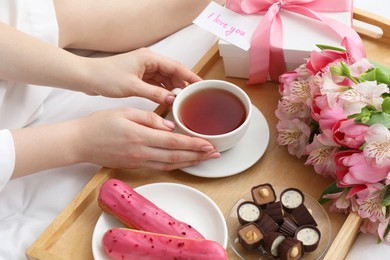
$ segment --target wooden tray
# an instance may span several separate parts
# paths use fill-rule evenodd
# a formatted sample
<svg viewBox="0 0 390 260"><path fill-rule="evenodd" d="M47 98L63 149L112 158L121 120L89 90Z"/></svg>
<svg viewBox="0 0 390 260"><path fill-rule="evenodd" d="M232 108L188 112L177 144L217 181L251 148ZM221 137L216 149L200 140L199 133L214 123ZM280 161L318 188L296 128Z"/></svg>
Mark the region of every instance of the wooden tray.
<svg viewBox="0 0 390 260"><path fill-rule="evenodd" d="M275 127L277 120L274 114L279 97L277 84L269 82L258 86L247 86L245 79L228 78L224 76L223 63L219 55L218 48L216 44L193 69L198 74L205 79L220 79L229 81L243 88L250 96L254 105L260 109L268 121L270 132L270 140L268 148L262 158L254 165L240 174L223 178L202 178L190 175L178 170L170 172L164 172L144 169L134 170L117 170L104 168L100 170L64 210L40 236L28 250L27 255L29 259L93 259L91 246L94 227L96 222L101 215L101 211L97 203L97 194L102 183L112 177L123 180L133 187L137 187L145 184L159 182L171 182L180 183L194 187L206 194L217 203L226 218L234 203L241 197L249 192L251 187L258 184L267 182L280 186L296 187L315 198L319 198L322 191L333 180L324 178L314 172L313 168L304 166L304 159L299 159L288 154L286 147L277 146ZM331 246L324 259L341 259L345 257L357 234L361 219L354 214L346 215L328 213L331 220ZM229 246L227 250L230 259L239 259ZM162 115L168 111L163 107L158 107L156 112Z"/></svg>

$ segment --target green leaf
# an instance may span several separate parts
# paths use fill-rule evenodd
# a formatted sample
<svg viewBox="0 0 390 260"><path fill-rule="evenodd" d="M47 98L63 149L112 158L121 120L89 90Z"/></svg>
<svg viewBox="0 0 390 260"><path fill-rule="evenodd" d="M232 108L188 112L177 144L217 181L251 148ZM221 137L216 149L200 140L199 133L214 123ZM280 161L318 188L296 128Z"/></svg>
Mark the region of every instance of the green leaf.
<svg viewBox="0 0 390 260"><path fill-rule="evenodd" d="M390 67L387 67L377 62L373 61L370 60L370 63L374 65L376 68L380 68L381 69L387 73L390 74Z"/></svg>
<svg viewBox="0 0 390 260"><path fill-rule="evenodd" d="M377 82L382 83L389 85L390 85L390 74L384 70L380 68L376 68L376 74Z"/></svg>
<svg viewBox="0 0 390 260"><path fill-rule="evenodd" d="M367 72L362 74L361 77L364 81L374 81L378 80L376 78L376 69L372 69L368 71Z"/></svg>
<svg viewBox="0 0 390 260"><path fill-rule="evenodd" d="M390 75L388 71L387 73L387 70L380 68L377 68L370 70L362 75L361 78L362 79L366 81L376 81L379 83L383 83L389 85L390 85Z"/></svg>
<svg viewBox="0 0 390 260"><path fill-rule="evenodd" d="M321 204L323 204L330 200L322 197L325 196L323 195L338 193L338 192L342 192L344 189L345 188L341 188L337 187L336 182L336 180L329 185L328 186L323 192L320 197L319 202Z"/></svg>
<svg viewBox="0 0 390 260"><path fill-rule="evenodd" d="M390 114L390 97L385 97L383 102L382 104L382 108L383 112Z"/></svg>
<svg viewBox="0 0 390 260"><path fill-rule="evenodd" d="M342 48L338 47L331 46L327 45L318 44L316 45L319 49L324 50L332 50L345 52L346 50Z"/></svg>
<svg viewBox="0 0 390 260"><path fill-rule="evenodd" d="M385 239L386 235L387 237L390 231L390 224L389 224L386 229L384 233L384 236L383 236Z"/></svg>
<svg viewBox="0 0 390 260"><path fill-rule="evenodd" d="M369 121L372 115L373 114L378 112L370 109L368 107L364 107L360 110L362 111L358 114L349 115L347 118L349 119L354 118L355 118L355 122L365 124Z"/></svg>
<svg viewBox="0 0 390 260"><path fill-rule="evenodd" d="M367 125L372 125L378 123L379 123L383 125L387 128L390 128L390 114L389 114L382 112L379 112L372 114L370 119L364 123Z"/></svg>
<svg viewBox="0 0 390 260"><path fill-rule="evenodd" d="M387 186L384 196L383 200L381 201L381 205L386 207L389 206L390 206L390 186Z"/></svg>

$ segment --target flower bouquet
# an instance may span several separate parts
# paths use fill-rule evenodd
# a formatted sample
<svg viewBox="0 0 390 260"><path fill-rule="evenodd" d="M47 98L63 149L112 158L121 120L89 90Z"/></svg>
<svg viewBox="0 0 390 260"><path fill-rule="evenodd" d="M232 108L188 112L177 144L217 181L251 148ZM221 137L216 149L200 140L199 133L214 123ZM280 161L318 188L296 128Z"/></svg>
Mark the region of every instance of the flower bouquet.
<svg viewBox="0 0 390 260"><path fill-rule="evenodd" d="M280 92L281 96L276 113L277 118L278 144L287 146L289 153L298 157L307 156L305 164L313 166L316 173L333 178L335 180L324 192L320 200L321 204L332 199L331 211L346 213L355 212L364 220L360 231L376 234L382 242L390 244L390 225L389 221L390 209L390 108L390 74L388 70L366 59L348 40L344 38L341 48L319 45L320 51L313 51L306 63L301 65L294 71L286 73L280 76Z"/></svg>

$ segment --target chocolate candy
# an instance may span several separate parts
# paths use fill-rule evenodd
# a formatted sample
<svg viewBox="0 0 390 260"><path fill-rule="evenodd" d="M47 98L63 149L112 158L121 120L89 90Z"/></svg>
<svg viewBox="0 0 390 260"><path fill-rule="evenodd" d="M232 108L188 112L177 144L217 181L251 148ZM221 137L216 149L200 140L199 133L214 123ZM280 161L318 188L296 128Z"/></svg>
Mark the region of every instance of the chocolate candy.
<svg viewBox="0 0 390 260"><path fill-rule="evenodd" d="M276 201L277 197L273 187L268 183L252 186L251 193L253 201L248 200L240 203L237 208L237 215L239 222L242 226L238 229L238 239L243 248L250 250L256 249L268 254L275 258L286 259L300 259L305 252L311 252L316 250L320 242L321 234L318 228L316 228L317 224L309 209L304 205L305 196L299 189L293 188L284 189L280 194L280 200Z"/></svg>
<svg viewBox="0 0 390 260"><path fill-rule="evenodd" d="M315 227L310 225L303 225L296 230L295 234L295 238L303 243L304 251L307 252L311 252L317 249L321 237L321 233L318 228Z"/></svg>
<svg viewBox="0 0 390 260"><path fill-rule="evenodd" d="M261 244L264 237L264 233L262 231L256 224L252 223L248 223L248 224L241 226L239 230L238 231L238 239L240 243L244 248L248 250L252 250L258 248Z"/></svg>
<svg viewBox="0 0 390 260"><path fill-rule="evenodd" d="M296 239L292 238L289 237L284 240L280 244L278 248L279 252L279 255L280 259L285 260L293 260L300 259L302 256L304 252L303 250L303 246L302 242Z"/></svg>
<svg viewBox="0 0 390 260"><path fill-rule="evenodd" d="M276 195L272 185L271 185L267 183L266 184L262 184L257 186L252 187L251 191L252 197L254 202L261 207L265 207L268 204L272 203L276 201Z"/></svg>
<svg viewBox="0 0 390 260"><path fill-rule="evenodd" d="M279 256L279 252L278 248L279 246L286 238L284 235L278 232L270 232L264 237L263 244L263 248L267 253L276 258L277 257Z"/></svg>
<svg viewBox="0 0 390 260"><path fill-rule="evenodd" d="M279 228L279 226L268 214L264 213L263 213L261 217L256 223L263 231L266 234L273 231L277 231Z"/></svg>
<svg viewBox="0 0 390 260"><path fill-rule="evenodd" d="M283 234L287 237L294 237L295 235L295 233L298 228L294 221L293 221L289 218L285 218L281 226L280 224L279 232Z"/></svg>
<svg viewBox="0 0 390 260"><path fill-rule="evenodd" d="M258 206L258 205L251 201L245 201L241 203L240 203L238 207L237 208L237 213L238 219L241 225L247 224L248 223L255 222L259 220L261 216L261 210Z"/></svg>
<svg viewBox="0 0 390 260"><path fill-rule="evenodd" d="M298 225L299 226L306 225L310 225L317 226L317 224L311 213L307 207L303 204L302 204L299 206L291 212L291 214Z"/></svg>
<svg viewBox="0 0 390 260"><path fill-rule="evenodd" d="M295 188L287 188L289 189L285 189L280 195L280 200L282 204L284 210L288 211L286 212L291 212L298 207L304 203L304 194L299 190Z"/></svg>
<svg viewBox="0 0 390 260"><path fill-rule="evenodd" d="M280 201L279 201L272 203L268 204L266 208L266 212L276 223L280 224L284 221L282 205Z"/></svg>

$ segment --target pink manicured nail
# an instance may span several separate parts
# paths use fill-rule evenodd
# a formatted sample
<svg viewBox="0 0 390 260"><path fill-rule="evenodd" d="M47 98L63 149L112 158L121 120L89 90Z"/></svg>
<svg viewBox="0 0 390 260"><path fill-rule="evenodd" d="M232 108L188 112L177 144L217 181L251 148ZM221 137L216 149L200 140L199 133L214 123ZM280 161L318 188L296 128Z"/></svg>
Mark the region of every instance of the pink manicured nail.
<svg viewBox="0 0 390 260"><path fill-rule="evenodd" d="M209 145L207 146L203 146L201 149L201 151L207 152L215 150L215 148L213 146Z"/></svg>
<svg viewBox="0 0 390 260"><path fill-rule="evenodd" d="M163 120L164 125L173 130L174 128L175 130L175 124L171 121L164 119Z"/></svg>
<svg viewBox="0 0 390 260"><path fill-rule="evenodd" d="M219 152L215 152L211 154L207 157L211 159L216 159L220 157L220 153Z"/></svg>
<svg viewBox="0 0 390 260"><path fill-rule="evenodd" d="M168 105L172 106L174 101L175 97L174 95L168 95L165 99L165 103Z"/></svg>

